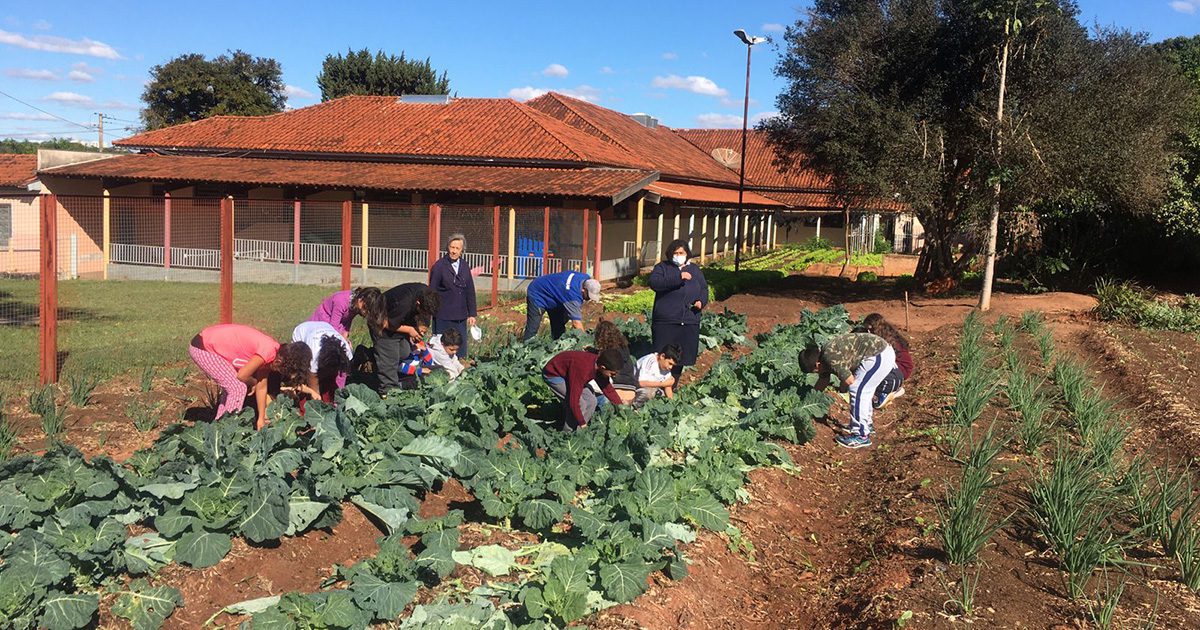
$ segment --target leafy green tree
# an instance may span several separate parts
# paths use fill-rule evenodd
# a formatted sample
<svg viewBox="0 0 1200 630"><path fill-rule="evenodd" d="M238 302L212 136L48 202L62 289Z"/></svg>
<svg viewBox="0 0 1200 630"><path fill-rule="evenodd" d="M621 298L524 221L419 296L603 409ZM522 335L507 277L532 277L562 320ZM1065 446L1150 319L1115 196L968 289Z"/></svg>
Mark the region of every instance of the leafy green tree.
<svg viewBox="0 0 1200 630"><path fill-rule="evenodd" d="M1200 107L1192 112L1190 127L1182 139L1179 153L1172 164L1168 184L1167 200L1155 213L1157 220L1166 234L1173 237L1200 238ZM1200 94L1200 36L1171 38L1156 45L1187 79L1195 93Z"/></svg>
<svg viewBox="0 0 1200 630"><path fill-rule="evenodd" d="M1070 0L1021 5L1037 14L1021 13L1020 37L1014 39L999 16L982 10L980 0L816 0L810 13L788 29L777 73L789 82L777 101L781 115L764 125L785 165L795 164L831 175L844 192L862 196L897 197L915 212L926 228L927 243L917 270L923 280L957 276L983 248L986 222L998 199L1002 217L1038 202L1081 191L1122 212L1149 212L1162 197L1171 141L1191 107L1186 84L1140 36L1114 30L1091 34L1078 22L1076 5ZM1004 111L997 117L1002 69L1004 73ZM1009 45L1007 65L1002 65L1005 43Z"/></svg>
<svg viewBox="0 0 1200 630"><path fill-rule="evenodd" d="M69 150L76 151L98 152L99 150L97 146L83 144L68 138L54 138L44 141L19 140L11 138L0 139L0 153L19 154L36 154L39 149ZM109 151L120 151L110 147Z"/></svg>
<svg viewBox="0 0 1200 630"><path fill-rule="evenodd" d="M147 129L155 129L218 115L265 115L282 111L286 102L280 64L275 59L252 56L239 50L210 59L196 53L184 54L151 69L151 80L141 96L145 106L141 113L142 121Z"/></svg>
<svg viewBox="0 0 1200 630"><path fill-rule="evenodd" d="M439 77L428 58L423 62L407 59L402 51L399 57L379 51L374 56L365 48L359 51L349 51L344 55L327 55L317 79L323 102L348 95L448 94L451 88L445 71Z"/></svg>

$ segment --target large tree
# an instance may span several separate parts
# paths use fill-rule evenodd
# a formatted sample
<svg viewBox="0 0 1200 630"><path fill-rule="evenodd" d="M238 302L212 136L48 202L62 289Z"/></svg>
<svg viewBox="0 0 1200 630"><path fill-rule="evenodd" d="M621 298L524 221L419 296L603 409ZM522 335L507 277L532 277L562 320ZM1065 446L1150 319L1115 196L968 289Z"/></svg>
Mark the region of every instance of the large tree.
<svg viewBox="0 0 1200 630"><path fill-rule="evenodd" d="M781 115L765 124L783 162L831 174L849 200L861 195L896 196L916 213L926 228L927 243L917 270L925 280L956 276L983 247L986 220L995 202L1006 216L1035 202L1084 192L1129 211L1151 211L1162 194L1172 139L1189 107L1187 89L1175 70L1139 36L1117 31L1088 32L1079 22L1073 1L1025 2L1019 37L997 24L997 14L982 9L981 0L816 0L813 9L786 32L786 48L776 72L790 83L777 100ZM1006 91L1003 111L998 110L1002 69Z"/></svg>
<svg viewBox="0 0 1200 630"><path fill-rule="evenodd" d="M151 69L151 79L141 96L145 106L140 115L147 129L154 129L219 115L264 115L282 111L286 103L280 63L270 58L255 57L239 50L211 59L195 53L182 55Z"/></svg>
<svg viewBox="0 0 1200 630"><path fill-rule="evenodd" d="M451 87L445 71L439 77L428 58L424 62L407 59L402 51L399 57L379 51L373 55L365 48L359 51L349 51L344 55L327 55L317 79L323 101L350 95L387 95L398 96L406 94L448 94Z"/></svg>

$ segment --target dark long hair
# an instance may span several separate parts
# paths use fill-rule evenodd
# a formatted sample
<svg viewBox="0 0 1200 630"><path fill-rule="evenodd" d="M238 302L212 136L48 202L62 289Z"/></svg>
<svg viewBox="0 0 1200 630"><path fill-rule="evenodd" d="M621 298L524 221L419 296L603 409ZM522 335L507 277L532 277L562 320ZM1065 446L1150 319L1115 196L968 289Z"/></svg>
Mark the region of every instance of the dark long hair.
<svg viewBox="0 0 1200 630"><path fill-rule="evenodd" d="M295 386L307 382L311 372L312 352L310 347L305 342L293 342L279 346L275 360L272 364L272 368L280 374L281 381L284 386Z"/></svg>
<svg viewBox="0 0 1200 630"><path fill-rule="evenodd" d="M663 262L671 263L674 251L681 248L685 250L689 258L691 258L692 253L688 242L682 239L677 239L670 242L663 254Z"/></svg>
<svg viewBox="0 0 1200 630"><path fill-rule="evenodd" d="M373 330L381 330L386 319L386 301L380 289L376 287L360 287L353 290L351 297L351 306L358 309L358 301L362 301L361 313L369 327Z"/></svg>
<svg viewBox="0 0 1200 630"><path fill-rule="evenodd" d="M330 378L342 373L348 373L350 369L350 363L344 352L342 344L337 338L328 335L321 338L320 347L317 356L317 378Z"/></svg>
<svg viewBox="0 0 1200 630"><path fill-rule="evenodd" d="M415 306L415 319L418 324L424 324L428 326L439 309L440 305L440 296L437 290L427 286L422 289Z"/></svg>
<svg viewBox="0 0 1200 630"><path fill-rule="evenodd" d="M879 313L872 313L865 317L862 323L862 327L868 332L882 338L894 347L909 350L909 344L905 337Z"/></svg>

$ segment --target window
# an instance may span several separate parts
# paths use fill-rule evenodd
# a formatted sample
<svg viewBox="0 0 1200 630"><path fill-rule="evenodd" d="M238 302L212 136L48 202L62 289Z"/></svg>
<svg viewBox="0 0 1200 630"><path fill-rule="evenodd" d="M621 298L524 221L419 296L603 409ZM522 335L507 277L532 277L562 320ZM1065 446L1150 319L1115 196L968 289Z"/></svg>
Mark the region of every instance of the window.
<svg viewBox="0 0 1200 630"><path fill-rule="evenodd" d="M0 247L5 248L9 248L12 235L12 204L0 204Z"/></svg>

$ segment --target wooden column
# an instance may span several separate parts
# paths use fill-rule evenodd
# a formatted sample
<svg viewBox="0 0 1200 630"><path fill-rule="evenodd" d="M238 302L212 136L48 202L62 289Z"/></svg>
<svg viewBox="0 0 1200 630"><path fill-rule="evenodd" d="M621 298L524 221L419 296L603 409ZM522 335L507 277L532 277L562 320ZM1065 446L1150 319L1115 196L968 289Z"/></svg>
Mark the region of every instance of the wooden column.
<svg viewBox="0 0 1200 630"><path fill-rule="evenodd" d="M694 251L695 247L695 210L693 209L689 215L687 236L688 248Z"/></svg>
<svg viewBox="0 0 1200 630"><path fill-rule="evenodd" d="M582 242L581 251L582 249L581 260L581 271L585 273L588 265L589 229L589 209L585 208L582 213L583 223Z"/></svg>
<svg viewBox="0 0 1200 630"><path fill-rule="evenodd" d="M299 268L301 253L301 233L300 229L301 221L301 201L296 198L293 203L293 277L294 283L299 283Z"/></svg>
<svg viewBox="0 0 1200 630"><path fill-rule="evenodd" d="M494 310L498 304L498 297L500 266L500 208L498 205L493 207L493 235L491 269L491 306Z"/></svg>
<svg viewBox="0 0 1200 630"><path fill-rule="evenodd" d="M221 323L233 323L233 276L234 254L234 205L232 197L223 197L220 203L220 312L219 317Z"/></svg>
<svg viewBox="0 0 1200 630"><path fill-rule="evenodd" d="M364 272L362 279L363 283L367 284L365 272L369 266L369 207L368 203L364 201L361 205L361 234L360 238L361 246L361 267Z"/></svg>
<svg viewBox="0 0 1200 630"><path fill-rule="evenodd" d="M676 208L673 213L673 240L679 239L680 231L680 219L679 208Z"/></svg>
<svg viewBox="0 0 1200 630"><path fill-rule="evenodd" d="M636 216L635 237L636 261L635 265L640 269L641 263L641 258L644 235L644 198L639 198L637 202Z"/></svg>
<svg viewBox="0 0 1200 630"><path fill-rule="evenodd" d="M168 272L164 275L169 277L169 270L171 266L171 236L172 202L170 192L164 194L164 230L163 234L164 246L163 260L164 268Z"/></svg>
<svg viewBox="0 0 1200 630"><path fill-rule="evenodd" d="M56 382L58 378L57 347L58 300L57 289L57 216L58 201L55 194L44 194L39 197L40 250L39 255L39 376L42 385Z"/></svg>
<svg viewBox="0 0 1200 630"><path fill-rule="evenodd" d="M342 202L341 217L341 290L347 290L351 289L352 245L352 200L346 200Z"/></svg>
<svg viewBox="0 0 1200 630"><path fill-rule="evenodd" d="M702 215L701 228L700 251L700 263L703 265L706 259L706 254L708 238L708 213L707 211Z"/></svg>
<svg viewBox="0 0 1200 630"><path fill-rule="evenodd" d="M434 264L440 256L441 224L441 205L432 203L429 207L428 230L427 271L431 271Z"/></svg>
<svg viewBox="0 0 1200 630"><path fill-rule="evenodd" d="M665 209L660 206L657 222L657 244L656 251L657 251L655 263L657 265L657 259L661 258L663 245L664 231L664 219Z"/></svg>
<svg viewBox="0 0 1200 630"><path fill-rule="evenodd" d="M102 252L103 262L102 279L108 280L111 250L111 221L110 194L108 189L104 189L102 203Z"/></svg>
<svg viewBox="0 0 1200 630"><path fill-rule="evenodd" d="M515 277L516 259L517 255L516 246L516 209L510 206L509 211L508 236L508 255L506 267L507 276L510 283L509 290L512 290L511 284Z"/></svg>
<svg viewBox="0 0 1200 630"><path fill-rule="evenodd" d="M600 281L600 273L602 258L602 224L601 211L598 209L596 213L595 248L595 254L593 260L593 270L592 277Z"/></svg>
<svg viewBox="0 0 1200 630"><path fill-rule="evenodd" d="M549 248L550 228L550 210L549 206L545 206L543 220L543 248L541 272L539 275L546 275L548 272Z"/></svg>

